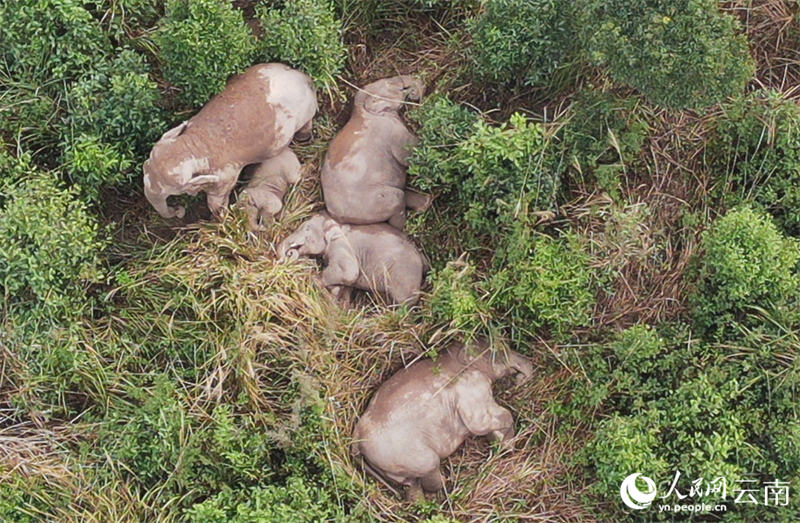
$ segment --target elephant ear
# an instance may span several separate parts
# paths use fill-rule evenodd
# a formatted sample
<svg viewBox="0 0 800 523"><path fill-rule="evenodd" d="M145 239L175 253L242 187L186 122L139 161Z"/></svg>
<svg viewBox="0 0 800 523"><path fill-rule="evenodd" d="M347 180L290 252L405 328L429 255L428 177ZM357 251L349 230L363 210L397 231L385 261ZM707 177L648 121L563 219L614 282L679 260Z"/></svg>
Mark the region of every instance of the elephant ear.
<svg viewBox="0 0 800 523"><path fill-rule="evenodd" d="M185 121L177 126L165 132L162 136L159 141L170 141L175 139L181 135L185 131L188 126L188 121Z"/></svg>

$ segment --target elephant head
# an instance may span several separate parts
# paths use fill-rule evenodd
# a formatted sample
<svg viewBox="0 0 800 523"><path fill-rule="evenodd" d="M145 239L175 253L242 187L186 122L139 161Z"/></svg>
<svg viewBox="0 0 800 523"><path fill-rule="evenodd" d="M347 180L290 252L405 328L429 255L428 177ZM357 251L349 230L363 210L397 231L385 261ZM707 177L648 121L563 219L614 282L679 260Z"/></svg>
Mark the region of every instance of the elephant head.
<svg viewBox="0 0 800 523"><path fill-rule="evenodd" d="M340 228L338 223L328 213L323 211L304 222L297 230L282 241L278 248L279 261L294 260L302 256L316 256L321 255L325 252L332 233Z"/></svg>
<svg viewBox="0 0 800 523"><path fill-rule="evenodd" d="M494 350L486 339L480 339L476 344L454 344L449 351L454 359L465 368L469 367L479 370L493 381L516 373L515 379L517 384L523 383L532 375L533 369L531 362L528 358L512 350Z"/></svg>
<svg viewBox="0 0 800 523"><path fill-rule="evenodd" d="M379 80L366 86L355 95L354 106L357 110L361 109L371 114L378 115L385 113L395 113L399 111L405 101L419 101L423 96L425 89L423 82L418 77L407 75L402 75Z"/></svg>
<svg viewBox="0 0 800 523"><path fill-rule="evenodd" d="M209 163L207 158L192 156L180 137L188 127L188 122L185 122L166 132L154 146L147 161L143 165L143 180L145 196L158 213L165 218L183 218L185 211L183 206L170 207L166 199L171 195L189 194L193 195L218 182L218 176L208 173Z"/></svg>

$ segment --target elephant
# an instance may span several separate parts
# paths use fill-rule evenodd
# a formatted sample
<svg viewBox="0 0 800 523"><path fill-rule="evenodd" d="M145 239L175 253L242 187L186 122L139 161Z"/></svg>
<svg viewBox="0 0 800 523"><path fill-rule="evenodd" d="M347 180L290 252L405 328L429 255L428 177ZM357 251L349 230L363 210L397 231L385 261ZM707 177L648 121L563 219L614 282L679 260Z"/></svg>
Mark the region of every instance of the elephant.
<svg viewBox="0 0 800 523"><path fill-rule="evenodd" d="M239 196L239 201L246 213L251 230L264 230L266 225L283 207L283 198L290 184L298 183L301 177L299 160L287 147L283 152L276 156L253 166L253 171L249 182Z"/></svg>
<svg viewBox="0 0 800 523"><path fill-rule="evenodd" d="M393 490L389 481L406 487L406 497L410 500L421 498L423 491L433 493L443 488L444 483L440 470L440 460L451 455L468 436L488 436L506 444L513 435L513 418L511 412L495 403L492 392L492 381L517 373L517 383L522 383L532 375L532 365L529 359L514 351L494 351L484 338L470 344L454 342L446 348L437 360L422 359L396 373L380 386L354 428L350 452L355 460L363 459L362 464L367 471Z"/></svg>
<svg viewBox="0 0 800 523"><path fill-rule="evenodd" d="M403 75L376 81L366 86L356 94L350 119L330 143L321 172L323 195L328 212L341 223L359 225L386 222L402 231L406 220L406 208L424 210L430 205L431 197L406 188L409 151L419 140L406 128L398 113L406 100L420 100L424 92L424 84L416 77Z"/></svg>
<svg viewBox="0 0 800 523"><path fill-rule="evenodd" d="M170 195L206 193L208 206L214 216L221 216L226 210L230 195L243 168L249 164L257 164L280 155L295 155L287 147L294 136L299 140L311 139L312 120L317 110L316 95L312 80L306 74L279 63L254 65L228 82L226 88L207 103L195 116L165 133L154 146L143 168L143 180L145 196L158 213L166 218L183 217L186 210L181 206L171 207L166 200Z"/></svg>
<svg viewBox="0 0 800 523"><path fill-rule="evenodd" d="M352 288L386 293L393 303L413 305L417 303L424 274L427 264L408 236L387 224L353 225L342 225L324 210L310 218L280 244L278 250L279 260L291 260L304 256L322 255L326 265L320 276L322 285L331 291L345 306L349 306Z"/></svg>

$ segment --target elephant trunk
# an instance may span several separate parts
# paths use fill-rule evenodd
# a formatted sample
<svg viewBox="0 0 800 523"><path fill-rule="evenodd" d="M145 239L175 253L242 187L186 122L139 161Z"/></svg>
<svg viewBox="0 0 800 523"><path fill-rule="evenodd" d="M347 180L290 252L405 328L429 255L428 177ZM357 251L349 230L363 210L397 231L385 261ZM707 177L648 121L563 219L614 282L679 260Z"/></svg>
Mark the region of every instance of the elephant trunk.
<svg viewBox="0 0 800 523"><path fill-rule="evenodd" d="M146 197L149 202L162 217L167 218L174 218L172 217L182 218L185 212L184 208L180 206L174 208L169 206L167 202L168 194L163 192L155 191L149 186L149 179L145 176L145 188L144 192Z"/></svg>
<svg viewBox="0 0 800 523"><path fill-rule="evenodd" d="M523 383L531 377L533 372L533 368L530 359L514 351L509 351L508 358L510 368L517 372L516 381L517 385Z"/></svg>
<svg viewBox="0 0 800 523"><path fill-rule="evenodd" d="M278 254L278 261L281 262L287 261L292 262L299 258L299 253L297 248L290 248L291 243L289 237L279 244L277 252Z"/></svg>

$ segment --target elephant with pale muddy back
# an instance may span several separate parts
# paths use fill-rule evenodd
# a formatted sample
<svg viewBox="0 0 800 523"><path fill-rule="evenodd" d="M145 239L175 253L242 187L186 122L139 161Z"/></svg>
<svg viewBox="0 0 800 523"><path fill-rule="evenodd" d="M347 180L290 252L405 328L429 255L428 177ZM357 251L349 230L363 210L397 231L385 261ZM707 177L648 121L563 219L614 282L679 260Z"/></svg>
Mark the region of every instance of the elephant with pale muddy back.
<svg viewBox="0 0 800 523"><path fill-rule="evenodd" d="M154 146L143 168L145 197L164 218L183 217L185 210L182 206L171 207L167 202L168 196L206 192L208 208L217 217L226 211L230 195L243 168L250 164L258 164L281 155L285 158L290 155L299 166L288 145L295 136L300 140L311 138L312 119L317 109L315 91L311 79L303 73L278 63L254 65L231 80L223 91L210 100L194 117L166 132Z"/></svg>

